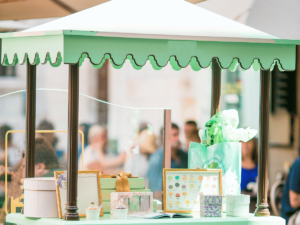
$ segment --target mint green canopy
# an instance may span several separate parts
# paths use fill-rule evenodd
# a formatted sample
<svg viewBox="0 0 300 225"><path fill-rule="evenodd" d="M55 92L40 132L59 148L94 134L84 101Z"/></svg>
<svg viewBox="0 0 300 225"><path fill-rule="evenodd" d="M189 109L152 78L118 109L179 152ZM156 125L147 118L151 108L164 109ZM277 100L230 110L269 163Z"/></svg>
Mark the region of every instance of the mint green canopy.
<svg viewBox="0 0 300 225"><path fill-rule="evenodd" d="M155 70L159 70L169 62L176 71L189 65L196 71L209 66L213 58L216 57L221 68L228 68L233 71L239 65L244 69L248 69L253 65L254 70L265 69L272 69L276 62L281 70L295 70L296 46L300 41L292 40L284 40L246 26L218 15L182 0L112 0L106 3L36 27L20 32L1 34L2 46L1 63L6 66L10 65L23 64L28 60L32 64L38 65L40 63L44 64L48 62L55 67L63 63L69 64L80 63L87 57L95 68L100 68L107 58L115 68L121 68L128 58L135 69L141 69L148 59Z"/></svg>

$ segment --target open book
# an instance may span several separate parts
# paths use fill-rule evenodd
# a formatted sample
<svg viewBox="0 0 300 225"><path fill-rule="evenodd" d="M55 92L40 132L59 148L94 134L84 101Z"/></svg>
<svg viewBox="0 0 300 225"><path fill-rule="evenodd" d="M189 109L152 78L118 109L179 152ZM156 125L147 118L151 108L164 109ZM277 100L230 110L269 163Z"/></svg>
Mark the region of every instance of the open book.
<svg viewBox="0 0 300 225"><path fill-rule="evenodd" d="M128 215L128 217L136 218L147 219L157 219L174 218L190 218L194 217L190 214L186 214L170 213L156 213L152 212L150 213L146 213L148 214L142 213L136 213Z"/></svg>

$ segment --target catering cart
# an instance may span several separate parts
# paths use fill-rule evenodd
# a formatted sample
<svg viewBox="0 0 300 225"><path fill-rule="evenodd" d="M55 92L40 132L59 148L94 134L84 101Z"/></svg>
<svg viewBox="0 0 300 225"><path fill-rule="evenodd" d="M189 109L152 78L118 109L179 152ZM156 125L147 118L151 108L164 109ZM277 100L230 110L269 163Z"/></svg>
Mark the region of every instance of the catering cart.
<svg viewBox="0 0 300 225"><path fill-rule="evenodd" d="M27 218L20 214L11 214L7 215L7 221L16 224L96 224L98 222L88 222L78 216L76 199L77 193L78 106L79 92L79 69L84 59L88 58L93 67L100 68L107 59L115 69L121 69L127 58L135 69L141 69L148 59L155 70L159 70L169 63L175 71L190 66L193 70L198 71L202 68L211 67L212 71L212 88L211 111L212 115L219 111L221 83L221 69L228 69L233 71L239 66L244 70L249 69L260 70L260 109L259 142L258 185L258 197L257 208L254 215L246 218L218 218L180 219L175 221L167 220L140 220L112 221L107 214L99 223L104 224L166 224L170 223L187 224L197 224L201 222L209 224L285 224L284 220L278 217L270 217L267 199L268 177L268 155L270 88L271 72L275 65L281 70L296 70L296 54L297 46L300 42L295 40L284 40L238 23L218 15L182 0L114 0L21 32L7 33L1 34L1 63L5 66L12 66L18 64L27 65L26 102L26 178L34 177L36 89L36 69L38 65L47 63L56 68L63 63L69 65L68 112L68 175L67 200L66 213L63 220L55 219L37 219ZM164 151L165 157L165 168L170 168L170 147L168 138L166 138ZM170 112L166 111L166 118L170 117ZM169 120L165 123L170 126ZM168 131L164 134L168 137Z"/></svg>

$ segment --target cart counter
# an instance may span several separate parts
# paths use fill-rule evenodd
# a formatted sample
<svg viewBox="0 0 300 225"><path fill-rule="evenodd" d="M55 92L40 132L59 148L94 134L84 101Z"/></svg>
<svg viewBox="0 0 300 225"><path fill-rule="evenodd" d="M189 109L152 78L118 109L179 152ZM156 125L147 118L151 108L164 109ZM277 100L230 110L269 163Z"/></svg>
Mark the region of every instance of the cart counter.
<svg viewBox="0 0 300 225"><path fill-rule="evenodd" d="M13 214L13 213L6 216L6 221L18 225L97 225L95 224L104 225L108 225L131 224L153 224L157 225L166 224L189 225L197 225L200 223L210 225L265 225L269 224L276 225L285 225L285 221L283 218L279 217L272 216L268 217L256 217L252 214L248 217L226 217L225 213L221 218L196 218L182 219L178 218L174 219L135 219L131 218L124 220L117 220L113 219L113 216L107 214L101 217L99 221L86 221L84 217L79 221L66 221L61 219L53 218L43 218L39 219L33 218L28 218L21 214Z"/></svg>

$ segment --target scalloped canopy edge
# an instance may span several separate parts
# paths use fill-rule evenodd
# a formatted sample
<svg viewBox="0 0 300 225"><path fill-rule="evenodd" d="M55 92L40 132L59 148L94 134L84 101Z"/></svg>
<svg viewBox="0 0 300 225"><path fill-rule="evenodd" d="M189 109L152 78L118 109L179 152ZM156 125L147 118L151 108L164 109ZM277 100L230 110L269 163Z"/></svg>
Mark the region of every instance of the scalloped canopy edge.
<svg viewBox="0 0 300 225"><path fill-rule="evenodd" d="M227 69L234 71L238 65L244 70L248 69L252 66L254 70L265 69L273 69L275 64L279 65L280 70L295 70L296 44L260 43L224 42L202 41L189 41L136 38L124 38L112 37L63 35L59 34L57 35L22 37L2 38L2 48L1 63L6 66L16 65L18 63L23 64L28 61L33 65L44 64L48 63L55 68L62 63L70 64L79 63L81 65L85 58L89 59L92 65L96 68L101 68L105 60L109 60L114 68L120 69L128 59L133 67L138 70L142 68L146 63L148 59L155 70L160 70L170 62L173 69L177 71L190 65L193 70L198 71L211 65L212 58L217 58L219 64L222 69Z"/></svg>

